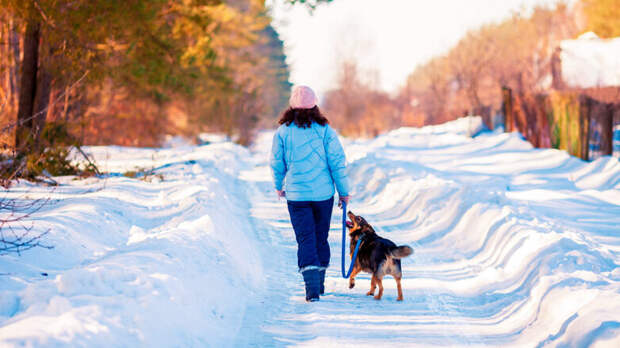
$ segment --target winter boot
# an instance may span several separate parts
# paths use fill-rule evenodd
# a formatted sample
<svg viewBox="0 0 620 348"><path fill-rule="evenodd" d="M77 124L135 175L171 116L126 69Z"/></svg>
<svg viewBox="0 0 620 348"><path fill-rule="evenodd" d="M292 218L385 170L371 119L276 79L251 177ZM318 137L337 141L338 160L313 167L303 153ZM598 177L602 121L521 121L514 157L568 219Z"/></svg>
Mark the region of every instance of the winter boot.
<svg viewBox="0 0 620 348"><path fill-rule="evenodd" d="M319 301L320 280L319 271L316 269L311 269L303 272L302 274L304 279L306 292L306 301L310 302Z"/></svg>
<svg viewBox="0 0 620 348"><path fill-rule="evenodd" d="M324 295L325 291L324 283L325 279L326 270L324 269L319 271L319 278L320 284L319 291L320 295Z"/></svg>

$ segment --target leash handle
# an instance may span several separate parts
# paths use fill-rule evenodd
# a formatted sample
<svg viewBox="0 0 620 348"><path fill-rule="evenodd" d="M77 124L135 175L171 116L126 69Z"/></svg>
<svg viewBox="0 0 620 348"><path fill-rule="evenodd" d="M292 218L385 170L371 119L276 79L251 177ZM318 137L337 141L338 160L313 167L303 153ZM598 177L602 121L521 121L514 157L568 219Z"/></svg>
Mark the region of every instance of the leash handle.
<svg viewBox="0 0 620 348"><path fill-rule="evenodd" d="M345 272L345 259L346 237L346 224L347 204L345 201L341 201L341 207L343 211L342 216L342 242L341 265L341 270L343 278L349 278L352 272L362 238L358 239L351 261L351 263L349 267L348 272Z"/></svg>

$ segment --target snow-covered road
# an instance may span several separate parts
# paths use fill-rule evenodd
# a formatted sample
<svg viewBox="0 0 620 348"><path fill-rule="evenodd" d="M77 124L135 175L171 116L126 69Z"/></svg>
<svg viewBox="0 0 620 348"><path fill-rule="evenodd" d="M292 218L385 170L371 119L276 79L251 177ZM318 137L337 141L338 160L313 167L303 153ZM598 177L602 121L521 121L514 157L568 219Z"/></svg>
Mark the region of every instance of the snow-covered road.
<svg viewBox="0 0 620 348"><path fill-rule="evenodd" d="M285 203L275 198L267 162L272 133L262 133L250 150L228 143L161 150L106 147L91 149L109 171L123 171L135 166L161 166L165 181L148 183L126 178L72 181L54 191L55 202L38 215L37 229L51 228L50 241L57 246L52 250L32 250L20 258L0 255L0 346L26 345L49 346L333 346L372 347L396 344L405 347L453 346L518 347L620 347L620 162L609 156L588 164L557 150L536 150L515 134L484 133L474 138L467 137L470 121L465 119L440 126L415 129L403 128L371 140L345 141L354 192L350 209L366 217L379 234L401 244L410 244L417 252L403 261L403 302L396 302L395 284L389 276L384 282L385 292L381 302L365 296L371 280L362 274L352 290L340 276L340 210L335 207L331 236L332 260L326 283L327 293L318 303L306 304L300 275L296 271L296 246ZM10 194L44 195L48 192L22 183Z"/></svg>

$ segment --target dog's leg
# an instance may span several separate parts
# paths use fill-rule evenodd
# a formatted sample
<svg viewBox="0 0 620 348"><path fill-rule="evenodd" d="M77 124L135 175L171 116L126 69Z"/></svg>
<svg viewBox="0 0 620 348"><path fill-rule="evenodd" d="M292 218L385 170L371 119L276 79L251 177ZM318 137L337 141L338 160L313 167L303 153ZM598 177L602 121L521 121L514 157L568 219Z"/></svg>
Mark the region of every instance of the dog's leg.
<svg viewBox="0 0 620 348"><path fill-rule="evenodd" d="M397 301L403 301L403 297L401 283L401 277L394 277L396 281L398 294Z"/></svg>
<svg viewBox="0 0 620 348"><path fill-rule="evenodd" d="M379 290L377 295L375 296L374 297L375 300L379 300L382 298L383 292L382 278L378 277L376 278L376 282L378 286Z"/></svg>
<svg viewBox="0 0 620 348"><path fill-rule="evenodd" d="M349 278L349 288L352 289L355 285L355 277L360 271L361 273L361 267L355 266Z"/></svg>
<svg viewBox="0 0 620 348"><path fill-rule="evenodd" d="M368 291L366 295L369 296L373 296L376 288L376 278L374 274L373 273L371 280L371 287L369 291Z"/></svg>

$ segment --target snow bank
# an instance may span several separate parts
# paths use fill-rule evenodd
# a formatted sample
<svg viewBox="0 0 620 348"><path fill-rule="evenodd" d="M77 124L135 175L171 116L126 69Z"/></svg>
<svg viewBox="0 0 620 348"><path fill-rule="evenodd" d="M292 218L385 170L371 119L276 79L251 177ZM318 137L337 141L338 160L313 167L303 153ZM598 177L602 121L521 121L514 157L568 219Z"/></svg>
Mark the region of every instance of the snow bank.
<svg viewBox="0 0 620 348"><path fill-rule="evenodd" d="M592 33L588 33L575 40L565 40L560 43L561 50L562 72L564 82L570 87L584 88L620 86L620 38L610 39L600 39Z"/></svg>
<svg viewBox="0 0 620 348"><path fill-rule="evenodd" d="M245 191L240 190L237 175L249 158L248 150L229 143L210 146L185 148L181 150L156 150L113 147L96 147L89 149L108 171L122 172L138 166L164 167L156 172L164 176L164 181L147 183L139 180L120 177L74 181L70 178L61 179L64 185L54 190L22 184L11 189L9 195L19 196L25 193L32 197L53 197L52 201L38 216L34 223L37 230L51 229L46 241L56 247L51 250L34 249L20 256L0 256L0 326L0 346L162 346L208 346L217 342L225 342L238 334L248 300L263 286L262 266L255 247Z"/></svg>
<svg viewBox="0 0 620 348"><path fill-rule="evenodd" d="M384 299L378 303L365 295L370 285L369 275L360 275L354 289L348 289L347 282L340 277L338 220L340 211L336 210L330 242L336 259L327 272L328 295L311 307L304 304L301 285L287 287L283 311L270 314L261 331L249 341L260 346L371 347L393 345L411 347L449 346L454 347L583 347L587 346L620 347L620 229L620 164L616 158L606 157L590 163L569 156L563 151L534 148L517 134L483 133L474 138L468 136L468 121L460 120L449 124L418 129L402 128L370 140L346 140L353 191L350 209L366 218L380 234L399 244L410 244L415 250L414 256L403 260L403 303L396 302L395 282L389 277L384 280ZM290 235L290 227L286 223L286 210L261 210L261 219L268 221L277 235ZM293 238L281 242L289 251L289 259L295 259ZM267 152L270 134L263 134L257 146ZM261 197L263 207L277 205L275 198ZM270 186L266 171L262 179L266 188Z"/></svg>
<svg viewBox="0 0 620 348"><path fill-rule="evenodd" d="M402 243L412 245L416 251L412 259L404 260L405 290L410 304L399 310L389 306L384 312L389 323L381 326L391 334L390 342L423 346L494 346L513 347L536 346L586 346L600 340L600 346L620 346L620 281L620 161L609 156L589 163L552 149L534 149L517 134L483 134L473 139L453 130L457 123L433 128L397 130L370 141L354 141L347 147L349 158L356 158L349 168L354 185L352 209L374 223L380 234ZM379 323L356 326L359 331L378 330ZM342 338L337 343L359 343L365 347L368 341ZM349 321L363 320L369 314L360 310Z"/></svg>

